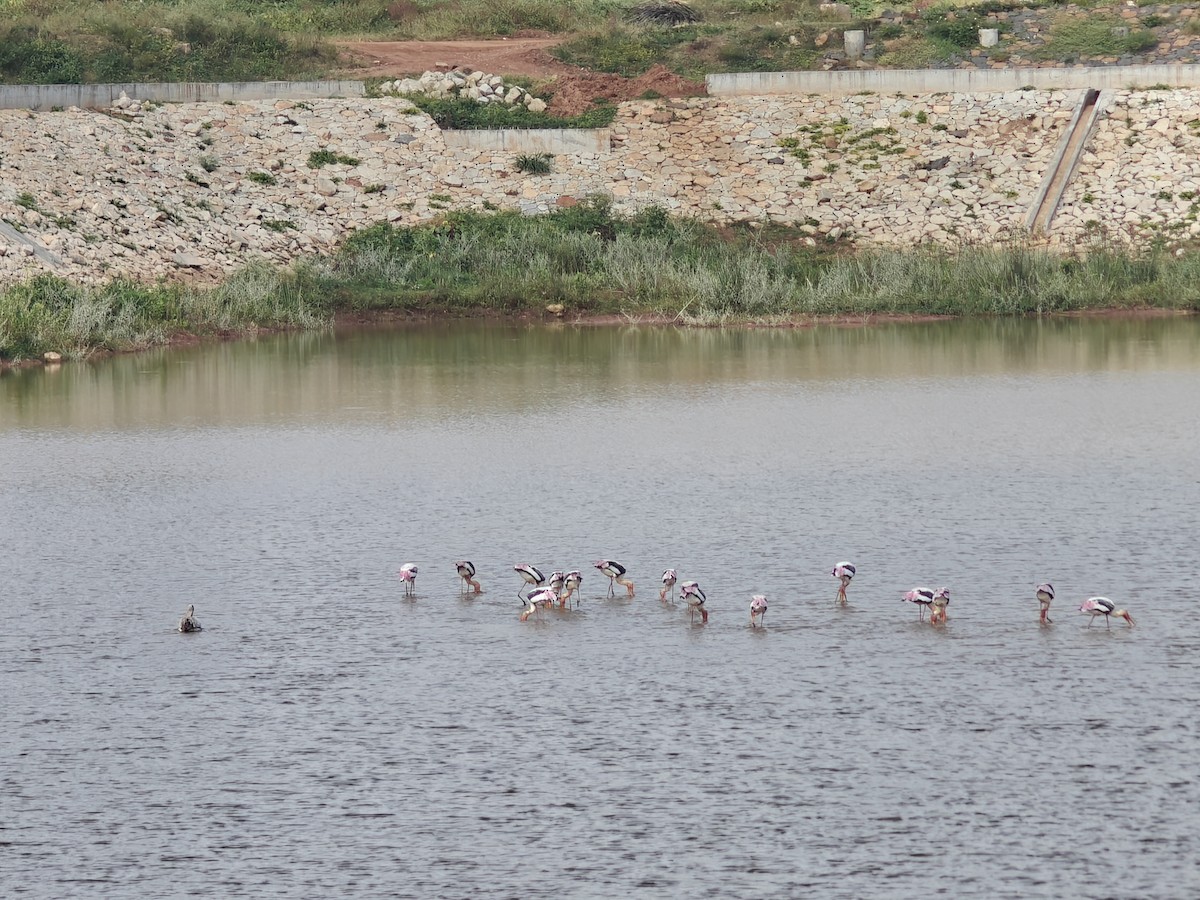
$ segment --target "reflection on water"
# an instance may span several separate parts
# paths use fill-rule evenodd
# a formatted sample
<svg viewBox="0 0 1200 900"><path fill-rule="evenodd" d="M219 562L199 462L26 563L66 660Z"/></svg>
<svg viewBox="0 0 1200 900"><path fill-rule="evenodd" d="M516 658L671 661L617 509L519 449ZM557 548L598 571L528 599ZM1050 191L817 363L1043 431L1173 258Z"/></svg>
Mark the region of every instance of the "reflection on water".
<svg viewBox="0 0 1200 900"><path fill-rule="evenodd" d="M593 328L489 325L457 322L341 334L305 333L223 345L151 352L106 360L100 365L11 372L0 384L0 427L54 425L106 428L112 425L274 421L289 416L335 415L345 420L400 413L438 417L463 409L456 404L483 389L494 406L522 409L550 394L569 397L585 383L589 390L645 390L656 384L711 386L725 383L932 378L1006 374L1033 375L1192 369L1200 343L1200 319L1173 316L1141 319L988 320L793 329L687 329L664 327Z"/></svg>
<svg viewBox="0 0 1200 900"><path fill-rule="evenodd" d="M1173 319L970 322L781 331L431 325L387 331L287 336L0 376L0 791L0 896L462 896L1181 897L1197 895L1197 573L1200 320ZM580 608L520 624L515 563L586 571ZM664 567L703 584L713 618L702 628L655 599ZM924 627L899 594L918 583L953 589L946 629ZM1071 608L1097 592L1132 610L1138 628L1088 626ZM636 600L608 600L593 559L620 559L639 588ZM847 610L835 608L831 565L844 558L859 565ZM1038 629L1034 585L1048 579L1058 588L1053 628ZM463 600L453 562L473 559L486 594ZM406 601L394 572L406 561L420 565L415 600ZM751 594L770 598L766 629L747 627ZM189 602L206 629L195 636L173 631Z"/></svg>

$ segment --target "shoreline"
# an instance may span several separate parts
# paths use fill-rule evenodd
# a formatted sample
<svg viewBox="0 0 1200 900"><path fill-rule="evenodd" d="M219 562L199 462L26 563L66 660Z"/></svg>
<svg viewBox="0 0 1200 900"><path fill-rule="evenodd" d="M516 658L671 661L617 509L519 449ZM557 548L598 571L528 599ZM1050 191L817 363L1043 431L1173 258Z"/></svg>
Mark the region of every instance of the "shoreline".
<svg viewBox="0 0 1200 900"><path fill-rule="evenodd" d="M406 226L378 223L357 231L335 249L287 267L252 261L213 286L144 283L128 277L91 285L44 274L0 290L0 366L50 357L89 358L105 353L242 338L285 331L395 327L462 320L582 327L629 326L777 328L850 327L958 319L1028 316L1161 316L1200 310L1200 255L1151 246L1139 251L1100 247L1069 259L1023 243L947 250L868 251L813 244L794 229L729 229L676 218L655 207L627 217L598 199L533 218L511 213L453 213L432 225Z"/></svg>
<svg viewBox="0 0 1200 900"><path fill-rule="evenodd" d="M821 328L866 328L887 325L915 325L965 320L1032 319L1127 319L1134 320L1196 317L1200 311L1154 307L1107 307L1092 309L1058 311L1000 316L885 313L794 317L768 322L746 320L705 323L680 321L679 317L656 313L626 314L601 313L569 316L542 311L502 312L487 309L461 313L448 311L414 313L410 311L378 310L369 313L340 311L325 325L315 329L298 327L256 327L203 334L181 331L154 345L124 349L98 349L79 357L8 359L0 358L0 377L15 371L38 369L54 369L66 364L97 361L155 350L168 350L242 341L315 330L326 330L337 334L425 327L458 322L480 322L500 326L601 328L643 327L707 330L730 329L755 330L797 330Z"/></svg>

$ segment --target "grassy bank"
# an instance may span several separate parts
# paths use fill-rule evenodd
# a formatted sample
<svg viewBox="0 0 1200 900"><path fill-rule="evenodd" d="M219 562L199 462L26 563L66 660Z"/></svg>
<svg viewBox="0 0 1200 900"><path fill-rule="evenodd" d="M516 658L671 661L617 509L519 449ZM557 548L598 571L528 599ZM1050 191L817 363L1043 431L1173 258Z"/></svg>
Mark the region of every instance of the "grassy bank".
<svg viewBox="0 0 1200 900"><path fill-rule="evenodd" d="M844 29L864 29L867 34L866 60L877 67L953 66L978 51L978 28L999 27L1001 43L985 52L990 63L1010 60L1075 62L1113 57L1132 58L1200 30L1200 20L1176 5L1139 2L1135 19L1113 0L1062 3L1055 0L943 0L932 5L905 0L855 0L823 7L819 0L690 0L688 22L675 22L659 9L671 5L663 0L281 0L107 0L0 0L0 82L23 83L282 79L327 77L338 67L333 39L434 40L499 37L537 31L561 35L564 42L553 52L564 61L605 72L639 75L657 63L691 78L711 72L792 70L818 67L841 44ZM1008 14L1036 10L1037 27L1014 32Z"/></svg>
<svg viewBox="0 0 1200 900"><path fill-rule="evenodd" d="M13 362L51 350L78 357L98 349L125 350L168 342L181 334L218 335L258 329L323 327L339 312L393 311L456 315L483 311L540 312L550 303L563 303L569 315L619 313L663 316L690 324L769 323L823 316L882 314L979 316L1034 314L1121 307L1151 307L1200 310L1200 253L1177 257L1156 248L1138 255L1105 248L1070 259L1020 245L967 248L955 253L932 249L841 254L826 246L806 246L800 233L782 228L723 231L671 218L655 207L632 217L615 216L604 202L594 201L533 219L513 213L457 213L436 224L405 228L380 223L355 234L333 256L286 270L252 265L213 290L116 282L102 287L81 287L46 275L0 291L0 358Z"/></svg>

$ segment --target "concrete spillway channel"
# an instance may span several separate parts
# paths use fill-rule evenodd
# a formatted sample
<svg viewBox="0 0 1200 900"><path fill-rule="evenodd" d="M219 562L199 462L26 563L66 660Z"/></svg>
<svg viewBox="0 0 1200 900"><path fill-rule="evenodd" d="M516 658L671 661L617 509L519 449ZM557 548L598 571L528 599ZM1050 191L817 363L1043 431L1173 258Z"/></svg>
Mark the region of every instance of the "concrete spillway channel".
<svg viewBox="0 0 1200 900"><path fill-rule="evenodd" d="M1062 137L1026 219L1026 229L1032 233L1049 234L1053 218L1077 168L1079 160L1100 118L1104 114L1111 99L1111 92L1087 89L1083 94Z"/></svg>
<svg viewBox="0 0 1200 900"><path fill-rule="evenodd" d="M19 248L24 247L31 251L34 256L55 268L60 268L63 264L61 259L38 243L27 237L7 223L0 220L0 241L5 241Z"/></svg>

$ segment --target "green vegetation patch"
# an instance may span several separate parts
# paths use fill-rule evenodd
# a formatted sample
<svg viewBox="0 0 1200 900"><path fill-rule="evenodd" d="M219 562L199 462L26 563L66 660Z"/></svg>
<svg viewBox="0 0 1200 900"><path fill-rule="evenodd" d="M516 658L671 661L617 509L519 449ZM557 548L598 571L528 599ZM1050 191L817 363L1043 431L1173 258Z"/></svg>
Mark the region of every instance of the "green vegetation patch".
<svg viewBox="0 0 1200 900"><path fill-rule="evenodd" d="M178 7L164 4L89 4L78 9L74 18L62 20L71 4L62 3L60 15L32 16L0 22L0 81L7 83L74 83L144 81L234 81L311 77L326 72L336 63L336 50L323 41L282 34L264 23L239 15L209 17L190 5Z"/></svg>
<svg viewBox="0 0 1200 900"><path fill-rule="evenodd" d="M471 99L441 99L416 95L409 98L411 102L427 114L443 129L505 129L603 128L611 124L616 114L616 107L608 103L598 104L580 115L572 117L558 117L543 113L536 113L519 104L511 106L498 103L481 104Z"/></svg>
<svg viewBox="0 0 1200 900"><path fill-rule="evenodd" d="M1057 59L1072 61L1080 57L1100 57L1136 54L1155 46L1158 40L1151 31L1130 28L1128 34L1114 33L1114 29L1121 29L1128 26L1119 18L1103 14L1092 14L1085 18L1063 15L1054 20L1045 45L1037 50L1035 55L1042 59Z"/></svg>
<svg viewBox="0 0 1200 900"><path fill-rule="evenodd" d="M813 24L798 24L792 28L768 24L750 24L739 18L727 18L719 24L687 25L673 28L643 27L612 23L602 29L577 35L552 49L551 54L567 63L634 78L660 63L676 73L699 79L709 72L728 71L770 71L808 69L820 57L812 42L821 29Z"/></svg>
<svg viewBox="0 0 1200 900"><path fill-rule="evenodd" d="M522 155L515 158L514 165L517 171L528 174L547 174L552 171L553 155L548 153L540 153L542 154Z"/></svg>
<svg viewBox="0 0 1200 900"><path fill-rule="evenodd" d="M1200 252L1177 257L1157 240L1144 252L1100 248L1069 258L1018 243L964 248L956 252L931 247L846 254L803 245L804 232L780 226L720 230L650 207L632 216L615 215L606 199L591 199L543 216L455 211L436 222L407 228L381 222L351 235L336 253L282 270L263 264L252 264L215 289L116 282L101 286L79 286L49 275L0 289L0 358L19 361L52 350L79 357L97 349L131 349L162 343L178 332L213 334L259 327L322 328L338 310L406 310L438 313L483 310L537 310L554 301L578 312L659 313L694 323L770 321L807 316L887 313L966 315L1002 315L1141 306L1200 310ZM281 219L263 225L283 233L295 226Z"/></svg>
<svg viewBox="0 0 1200 900"><path fill-rule="evenodd" d="M340 164L350 166L357 166L361 161L357 158L326 149L310 152L307 161L307 167L311 169L319 169L327 165Z"/></svg>
<svg viewBox="0 0 1200 900"><path fill-rule="evenodd" d="M798 127L793 135L779 139L778 145L807 167L815 154L836 153L848 163L876 168L880 157L903 154L905 148L898 139L896 128L884 126L855 130L846 118L842 117L835 122L810 124ZM831 163L825 167L825 172L837 171L837 164Z"/></svg>

